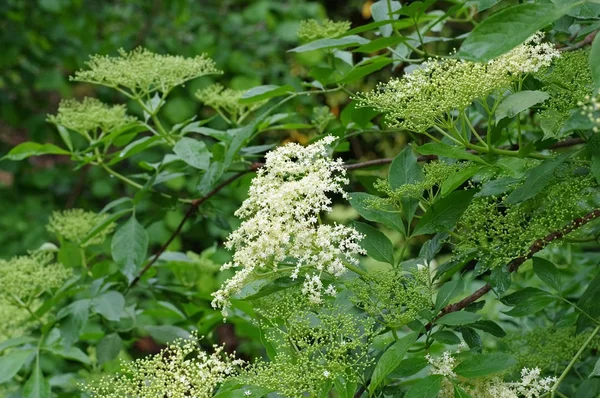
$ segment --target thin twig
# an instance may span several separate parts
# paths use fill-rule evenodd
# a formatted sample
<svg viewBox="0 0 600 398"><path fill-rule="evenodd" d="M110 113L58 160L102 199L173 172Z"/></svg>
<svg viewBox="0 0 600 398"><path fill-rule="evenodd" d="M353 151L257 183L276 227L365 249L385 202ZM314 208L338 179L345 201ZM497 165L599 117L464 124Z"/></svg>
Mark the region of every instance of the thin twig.
<svg viewBox="0 0 600 398"><path fill-rule="evenodd" d="M576 219L560 230L552 232L543 238L535 241L530 247L528 253L524 256L519 257L511 261L508 268L510 272L516 272L521 265L552 242L562 238L566 235L595 219L600 217L600 209L595 209L584 216ZM491 285L488 283L467 297L456 303L447 305L436 318L434 322L442 316L449 313L459 311L476 301L491 290ZM426 325L428 331L433 325L433 323Z"/></svg>
<svg viewBox="0 0 600 398"><path fill-rule="evenodd" d="M569 51L573 51L581 48L592 43L594 39L598 32L598 30L595 31L589 34L581 41L570 46L562 47L557 49L562 52Z"/></svg>
<svg viewBox="0 0 600 398"><path fill-rule="evenodd" d="M212 190L202 197L192 201L190 207L177 227L166 242L159 249L148 263L144 267L137 276L131 283L127 289L126 292L135 286L143 276L152 266L165 251L172 242L180 233L187 220L194 215L200 205L206 202L224 188L239 178L246 174L257 170L261 165L254 163L249 169L236 173L218 185Z"/></svg>

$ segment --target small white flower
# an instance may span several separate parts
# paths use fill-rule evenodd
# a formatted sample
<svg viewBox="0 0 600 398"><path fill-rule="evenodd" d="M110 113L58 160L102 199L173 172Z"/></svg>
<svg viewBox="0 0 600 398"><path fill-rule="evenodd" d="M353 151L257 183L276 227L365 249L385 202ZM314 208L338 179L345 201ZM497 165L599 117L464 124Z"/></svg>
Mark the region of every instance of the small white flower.
<svg viewBox="0 0 600 398"><path fill-rule="evenodd" d="M244 395L248 396L252 395L252 392L249 390L245 390L244 393Z"/></svg>
<svg viewBox="0 0 600 398"><path fill-rule="evenodd" d="M323 372L323 376L327 378L329 378L330 374L330 372L326 370Z"/></svg>

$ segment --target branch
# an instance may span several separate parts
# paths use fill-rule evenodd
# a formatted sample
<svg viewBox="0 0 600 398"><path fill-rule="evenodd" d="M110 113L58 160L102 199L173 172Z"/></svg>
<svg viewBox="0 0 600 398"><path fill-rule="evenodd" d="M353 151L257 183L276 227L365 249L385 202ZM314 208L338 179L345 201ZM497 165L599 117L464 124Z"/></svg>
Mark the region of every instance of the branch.
<svg viewBox="0 0 600 398"><path fill-rule="evenodd" d="M552 232L542 239L537 240L531 245L527 254L512 260L508 267L510 272L515 272L522 264L544 248L549 244L554 241L562 238L566 235L595 219L600 217L600 209L595 209L584 216L576 219L560 230ZM473 303L491 290L491 285L488 283L467 297L456 303L447 305L436 318L434 322L442 316L448 313L459 311ZM428 331L432 326L432 322L425 327Z"/></svg>
<svg viewBox="0 0 600 398"><path fill-rule="evenodd" d="M138 276L134 279L128 287L126 293L137 284L142 277L152 266L165 251L172 242L180 233L185 223L197 210L199 206L200 206L224 188L239 178L248 173L253 172L260 168L262 164L255 163L248 169L237 173L225 180L214 188L203 197L193 200L188 210L175 230L164 244L160 248L140 272Z"/></svg>
<svg viewBox="0 0 600 398"><path fill-rule="evenodd" d="M569 51L573 51L581 48L592 43L594 39L598 32L598 30L595 31L589 34L581 41L570 46L563 47L558 49L558 50L562 52Z"/></svg>

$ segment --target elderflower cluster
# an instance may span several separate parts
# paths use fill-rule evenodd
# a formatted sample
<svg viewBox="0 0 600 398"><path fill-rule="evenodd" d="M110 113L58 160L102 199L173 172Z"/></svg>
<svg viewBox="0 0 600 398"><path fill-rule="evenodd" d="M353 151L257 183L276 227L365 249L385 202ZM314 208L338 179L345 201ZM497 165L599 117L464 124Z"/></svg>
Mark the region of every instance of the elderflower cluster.
<svg viewBox="0 0 600 398"><path fill-rule="evenodd" d="M143 48L138 48L130 52L120 49L118 56L114 57L102 55L93 55L87 63L89 70L78 71L70 80L93 83L120 89L128 89L130 95L139 96L158 91L166 94L175 87L187 81L204 75L221 73L216 67L214 61L204 54L191 58L177 56L157 54Z"/></svg>
<svg viewBox="0 0 600 398"><path fill-rule="evenodd" d="M559 52L549 43L542 43L543 33L536 33L522 44L505 54L486 63L479 63L455 59L444 59L440 61L431 59L424 63L421 68L398 79L393 79L386 83L380 84L375 91L359 95L358 99L361 106L373 107L386 113L386 119L392 127L421 132L434 125L444 125L452 118L451 111L464 109L477 99L486 97L495 91L507 89L519 75L536 72L542 67L550 65L553 59L559 56Z"/></svg>
<svg viewBox="0 0 600 398"><path fill-rule="evenodd" d="M135 117L127 115L125 105L119 105L109 106L94 98L85 97L82 102L72 99L62 100L59 105L58 111L56 115L48 115L48 122L65 127L86 136L90 133L94 133L98 131L105 132L109 132L114 131L137 121Z"/></svg>
<svg viewBox="0 0 600 398"><path fill-rule="evenodd" d="M314 19L310 19L301 21L297 33L299 38L306 41L312 41L327 38L332 38L340 36L350 29L351 23L348 21L343 21L335 22L327 19L320 23Z"/></svg>
<svg viewBox="0 0 600 398"><path fill-rule="evenodd" d="M220 308L225 316L230 305L230 297L241 290L244 285L251 280L255 272L270 272L271 276L280 271L290 272L294 280L302 274L306 276L303 290L313 304L321 302L323 294L336 294L334 289L325 287L321 277L324 272L337 278L346 272L346 263L358 266L357 254L365 252L358 243L362 237L355 229L336 224L323 226L319 221L320 212L331 212L331 199L326 195L336 193L346 196L342 187L347 181L341 159L333 160L328 156L327 146L336 139L329 136L306 147L290 143L267 154L265 166L259 170L249 190L249 196L235 214L244 220L238 229L231 234L226 243L227 248L235 251L232 261L223 265L221 270L236 269L235 275L224 283L220 290L214 293L213 307ZM285 268L280 269L280 263L286 263Z"/></svg>
<svg viewBox="0 0 600 398"><path fill-rule="evenodd" d="M199 338L194 335L186 340L180 339L171 344L159 354L131 362L122 362L122 374L115 377L102 379L97 385L86 386L87 390L95 397L110 398L135 397L154 398L185 398L189 397L202 398L212 397L217 386L222 383L228 378L236 375L238 366L244 365L243 361L225 353L222 346L213 346L213 352L209 354L199 349Z"/></svg>
<svg viewBox="0 0 600 398"><path fill-rule="evenodd" d="M72 271L57 263L52 263L54 256L51 252L38 251L26 256L20 256L14 257L9 260L0 260L0 296L4 296L5 299L19 305L23 304L27 305L31 303L43 292L60 287L67 278L71 276Z"/></svg>
<svg viewBox="0 0 600 398"><path fill-rule="evenodd" d="M90 245L101 244L105 241L106 237L112 232L115 226L113 222L110 223L93 237L86 242L82 244L83 239L93 230L93 228L98 226L107 219L107 215L98 214L80 209L71 209L62 211L54 211L50 218L47 230L55 234L59 237L75 243L82 247L86 247Z"/></svg>
<svg viewBox="0 0 600 398"><path fill-rule="evenodd" d="M600 96L592 97L588 95L585 98L585 102L580 102L579 105L580 105L582 114L588 117L593 124L594 125L592 129L594 133L600 132L600 111Z"/></svg>
<svg viewBox="0 0 600 398"><path fill-rule="evenodd" d="M521 371L521 380L513 382L508 382L497 376L474 379L459 377L454 371L457 361L449 351L445 351L440 357L435 358L428 354L424 357L431 366L429 373L444 376L442 384L442 388L439 394L439 398L451 398L455 397L455 393L454 384L457 383L470 396L480 398L538 398L550 391L557 379L554 377L548 377L542 378L540 369L536 367L530 369L525 367ZM457 353L465 346L460 345Z"/></svg>

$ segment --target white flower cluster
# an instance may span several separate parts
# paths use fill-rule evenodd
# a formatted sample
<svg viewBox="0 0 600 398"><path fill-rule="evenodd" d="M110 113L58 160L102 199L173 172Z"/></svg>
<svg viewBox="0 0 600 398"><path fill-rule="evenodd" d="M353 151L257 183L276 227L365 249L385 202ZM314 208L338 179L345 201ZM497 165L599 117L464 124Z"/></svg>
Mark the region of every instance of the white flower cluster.
<svg viewBox="0 0 600 398"><path fill-rule="evenodd" d="M557 380L555 377L550 377L542 378L540 369L536 367L531 369L523 368L521 372L521 380L516 382L507 382L498 377L466 380L457 376L453 369L456 364L456 360L449 351L445 351L440 357L434 358L428 354L424 357L432 366L430 373L444 376L445 378L458 379L463 389L471 396L481 398L537 398L550 391ZM455 397L453 383L447 379L444 379L439 397L446 398L451 398ZM456 351L458 352L464 347L462 346Z"/></svg>
<svg viewBox="0 0 600 398"><path fill-rule="evenodd" d="M538 32L526 41L509 52L487 63L479 63L455 59L444 59L440 61L432 59L422 64L420 68L398 79L393 79L381 85L374 91L359 96L360 106L370 106L387 113L386 119L392 127L401 128L416 131L422 131L434 125L444 125L451 111L464 109L477 99L486 97L495 91L508 89L513 81L523 74L536 72L542 67L550 65L553 59L559 56L559 52L549 43L542 43L543 34Z"/></svg>
<svg viewBox="0 0 600 398"><path fill-rule="evenodd" d="M302 273L306 278L302 292L314 303L320 303L324 294L336 295L333 286L324 287L321 276L325 272L337 278L346 271L345 262L357 266L356 254L365 253L358 243L362 237L355 229L340 225L321 225L319 218L319 213L331 211L331 199L326 195L336 193L346 196L341 186L348 183L341 159L334 160L329 157L327 148L336 138L329 136L306 147L295 144L288 144L267 154L265 166L260 169L249 190L249 196L235 214L244 220L239 228L229 236L226 247L235 251L232 261L223 265L222 270L231 268L236 269L236 274L214 293L213 307L221 308L225 317L230 303L230 297L241 289L251 278L256 271L277 273L282 262L289 266L284 269L295 279Z"/></svg>
<svg viewBox="0 0 600 398"><path fill-rule="evenodd" d="M131 362L122 362L122 374L112 377L105 378L95 385L85 386L93 397L112 398L134 397L155 398L205 398L212 397L217 386L222 383L228 378L236 375L240 366L244 365L244 361L235 358L234 354L225 354L223 346L213 346L213 352L209 354L201 350L199 345L200 337L193 333L189 339L180 339L171 344L159 354Z"/></svg>

